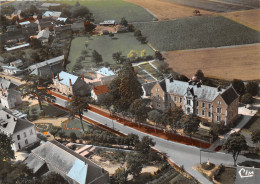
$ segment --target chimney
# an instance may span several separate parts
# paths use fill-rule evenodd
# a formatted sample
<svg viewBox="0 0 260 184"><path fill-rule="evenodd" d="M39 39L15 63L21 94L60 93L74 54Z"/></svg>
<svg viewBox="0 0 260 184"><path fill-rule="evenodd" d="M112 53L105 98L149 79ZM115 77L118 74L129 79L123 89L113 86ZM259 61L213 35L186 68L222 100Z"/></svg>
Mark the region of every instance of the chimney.
<svg viewBox="0 0 260 184"><path fill-rule="evenodd" d="M81 74L81 78L84 82L84 76L85 75Z"/></svg>
<svg viewBox="0 0 260 184"><path fill-rule="evenodd" d="M72 83L70 78L69 81L69 85L72 86Z"/></svg>
<svg viewBox="0 0 260 184"><path fill-rule="evenodd" d="M201 82L197 82L197 86L198 88L201 87Z"/></svg>
<svg viewBox="0 0 260 184"><path fill-rule="evenodd" d="M57 74L57 80L60 81L59 74Z"/></svg>
<svg viewBox="0 0 260 184"><path fill-rule="evenodd" d="M190 86L192 84L192 80L190 80L188 82Z"/></svg>
<svg viewBox="0 0 260 184"><path fill-rule="evenodd" d="M221 86L218 86L217 88L218 92L221 92Z"/></svg>
<svg viewBox="0 0 260 184"><path fill-rule="evenodd" d="M52 71L52 79L54 79L54 73Z"/></svg>

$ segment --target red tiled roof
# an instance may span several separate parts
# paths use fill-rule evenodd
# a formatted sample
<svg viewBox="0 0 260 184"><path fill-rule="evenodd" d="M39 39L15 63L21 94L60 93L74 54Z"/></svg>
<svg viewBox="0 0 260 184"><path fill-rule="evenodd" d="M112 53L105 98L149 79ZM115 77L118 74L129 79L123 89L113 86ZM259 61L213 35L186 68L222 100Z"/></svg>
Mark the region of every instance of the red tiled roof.
<svg viewBox="0 0 260 184"><path fill-rule="evenodd" d="M102 85L98 86L91 88L93 89L95 94L98 95L104 94L108 92L109 92L109 90L107 86L105 85Z"/></svg>

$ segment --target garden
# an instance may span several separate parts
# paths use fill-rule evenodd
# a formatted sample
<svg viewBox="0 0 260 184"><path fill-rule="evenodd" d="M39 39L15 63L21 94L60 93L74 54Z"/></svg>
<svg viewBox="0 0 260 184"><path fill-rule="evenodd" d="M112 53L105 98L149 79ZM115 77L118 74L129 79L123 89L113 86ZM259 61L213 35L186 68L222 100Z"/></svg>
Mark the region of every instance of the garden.
<svg viewBox="0 0 260 184"><path fill-rule="evenodd" d="M104 21L105 20L115 20L120 23L121 18L124 17L130 22L144 22L156 20L156 18L151 14L143 8L134 4L120 0L85 0L83 1L79 1L81 5L86 6L90 11L90 12L94 14L95 23L99 23ZM63 1L64 3L72 5L75 5L75 1ZM56 1L59 3L62 1Z"/></svg>
<svg viewBox="0 0 260 184"><path fill-rule="evenodd" d="M92 61L92 53L95 49L102 57L103 63L100 64L105 65L114 65L117 63L113 59L112 54L121 51L123 56L127 56L131 50L135 50L139 56L141 53L141 51L145 50L147 55L154 55L154 51L150 47L145 44L141 44L133 35L133 33L122 33L118 34L115 34L113 38L108 35L99 36L83 37L78 37L72 40L68 60L70 61L66 67L68 72L76 72L82 68L86 69L92 67L97 67L96 63Z"/></svg>
<svg viewBox="0 0 260 184"><path fill-rule="evenodd" d="M197 16L193 17L180 19L168 21L154 22L139 23L135 23L134 26L138 29L140 29L143 35L146 36L150 43L157 49L161 51L171 51L176 50L195 49L200 48L215 47L247 44L256 43L260 42L260 34L259 32L221 16Z"/></svg>

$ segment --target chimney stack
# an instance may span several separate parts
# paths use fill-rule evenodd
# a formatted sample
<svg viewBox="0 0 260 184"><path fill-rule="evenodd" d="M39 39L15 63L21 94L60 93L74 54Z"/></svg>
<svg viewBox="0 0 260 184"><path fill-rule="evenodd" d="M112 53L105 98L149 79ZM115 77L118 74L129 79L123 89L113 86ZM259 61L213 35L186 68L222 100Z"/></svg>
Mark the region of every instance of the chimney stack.
<svg viewBox="0 0 260 184"><path fill-rule="evenodd" d="M84 76L85 75L81 74L81 78L84 82Z"/></svg>
<svg viewBox="0 0 260 184"><path fill-rule="evenodd" d="M58 72L57 76L57 80L60 81L59 74Z"/></svg>
<svg viewBox="0 0 260 184"><path fill-rule="evenodd" d="M218 92L221 92L221 86L218 86L217 88Z"/></svg>
<svg viewBox="0 0 260 184"><path fill-rule="evenodd" d="M52 79L54 79L54 73L52 71Z"/></svg>
<svg viewBox="0 0 260 184"><path fill-rule="evenodd" d="M72 83L70 78L69 81L69 85L72 86Z"/></svg>

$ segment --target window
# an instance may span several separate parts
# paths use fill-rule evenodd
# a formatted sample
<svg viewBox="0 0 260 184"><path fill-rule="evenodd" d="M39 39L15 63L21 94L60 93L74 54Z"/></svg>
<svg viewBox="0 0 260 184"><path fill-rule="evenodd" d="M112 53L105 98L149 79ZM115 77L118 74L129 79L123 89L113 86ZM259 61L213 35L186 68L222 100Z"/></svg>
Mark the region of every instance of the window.
<svg viewBox="0 0 260 184"><path fill-rule="evenodd" d="M206 111L202 110L202 116L205 116L205 112Z"/></svg>
<svg viewBox="0 0 260 184"><path fill-rule="evenodd" d="M26 132L24 132L24 137L26 137Z"/></svg>
<svg viewBox="0 0 260 184"><path fill-rule="evenodd" d="M26 138L25 142L26 146L28 144L28 140Z"/></svg>
<svg viewBox="0 0 260 184"><path fill-rule="evenodd" d="M205 105L205 102L202 102L202 106L204 109Z"/></svg>
<svg viewBox="0 0 260 184"><path fill-rule="evenodd" d="M208 117L211 117L211 112L208 112Z"/></svg>
<svg viewBox="0 0 260 184"><path fill-rule="evenodd" d="M19 142L18 145L19 151L21 148L21 146Z"/></svg>
<svg viewBox="0 0 260 184"><path fill-rule="evenodd" d="M171 108L171 103L169 103L169 107Z"/></svg>
<svg viewBox="0 0 260 184"><path fill-rule="evenodd" d="M222 121L221 120L221 116L216 116L218 122Z"/></svg>
<svg viewBox="0 0 260 184"><path fill-rule="evenodd" d="M211 104L208 104L208 108L210 109L211 108Z"/></svg>
<svg viewBox="0 0 260 184"><path fill-rule="evenodd" d="M188 106L187 110L187 114L190 114L190 108Z"/></svg>
<svg viewBox="0 0 260 184"><path fill-rule="evenodd" d="M177 97L175 95L174 97L174 101L176 102L177 101Z"/></svg>
<svg viewBox="0 0 260 184"><path fill-rule="evenodd" d="M187 99L187 104L190 105L191 103L190 104L190 99Z"/></svg>
<svg viewBox="0 0 260 184"><path fill-rule="evenodd" d="M30 133L30 135L33 135L33 130L31 128Z"/></svg>
<svg viewBox="0 0 260 184"><path fill-rule="evenodd" d="M199 106L199 101L198 102L197 100L196 105Z"/></svg>
<svg viewBox="0 0 260 184"><path fill-rule="evenodd" d="M156 88L156 92L160 91L158 90L160 89Z"/></svg>
<svg viewBox="0 0 260 184"><path fill-rule="evenodd" d="M197 108L196 110L196 114L198 115L199 114L199 110Z"/></svg>
<svg viewBox="0 0 260 184"><path fill-rule="evenodd" d="M216 109L217 113L221 113L221 108L217 107L219 108Z"/></svg>
<svg viewBox="0 0 260 184"><path fill-rule="evenodd" d="M180 96L179 102L182 103L182 98Z"/></svg>
<svg viewBox="0 0 260 184"><path fill-rule="evenodd" d="M20 135L17 135L17 140L20 140Z"/></svg>
<svg viewBox="0 0 260 184"><path fill-rule="evenodd" d="M160 100L160 96L158 94L157 96L157 100Z"/></svg>
<svg viewBox="0 0 260 184"><path fill-rule="evenodd" d="M220 100L219 102L218 100L218 104L221 104Z"/></svg>
<svg viewBox="0 0 260 184"><path fill-rule="evenodd" d="M7 115L7 119L10 119L11 118L7 113L6 117ZM6 107L6 106L5 105L5 107Z"/></svg>

